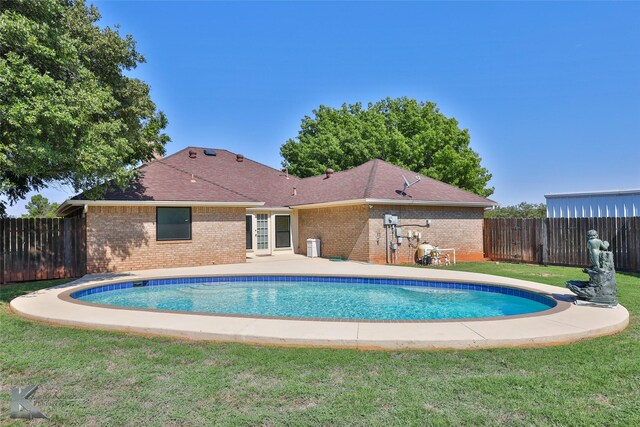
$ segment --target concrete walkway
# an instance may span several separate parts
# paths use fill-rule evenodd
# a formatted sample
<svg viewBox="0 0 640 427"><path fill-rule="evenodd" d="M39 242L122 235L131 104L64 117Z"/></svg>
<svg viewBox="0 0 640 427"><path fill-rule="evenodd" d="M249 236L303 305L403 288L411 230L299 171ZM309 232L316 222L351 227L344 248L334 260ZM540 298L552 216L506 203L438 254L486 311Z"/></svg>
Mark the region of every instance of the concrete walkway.
<svg viewBox="0 0 640 427"><path fill-rule="evenodd" d="M151 270L85 276L81 279L58 287L46 289L14 299L10 305L14 312L29 319L52 324L205 340L299 346L344 347L364 349L457 349L554 345L616 333L623 330L629 323L629 312L622 306L610 309L569 304L571 293L563 288L502 277L453 271L364 264L355 262L334 262L324 259L311 259L298 256L286 256L254 259L242 264ZM558 302L558 308L531 315L497 319L407 322L375 322L300 320L240 317L194 313L182 313L106 307L82 303L63 296L78 289L109 283L148 279L192 276L196 277L247 274L282 274L389 277L496 284L522 288L554 296Z"/></svg>

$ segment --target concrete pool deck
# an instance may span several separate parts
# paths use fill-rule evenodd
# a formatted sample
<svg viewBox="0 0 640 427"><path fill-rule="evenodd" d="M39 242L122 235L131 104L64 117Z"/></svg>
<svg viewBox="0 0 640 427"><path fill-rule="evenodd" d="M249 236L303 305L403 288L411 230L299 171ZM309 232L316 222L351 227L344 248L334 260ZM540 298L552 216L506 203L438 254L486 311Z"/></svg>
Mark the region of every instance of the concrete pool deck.
<svg viewBox="0 0 640 427"><path fill-rule="evenodd" d="M454 271L367 264L355 262L332 262L325 259L288 256L253 259L244 264L233 264L88 275L78 280L56 287L41 290L12 300L9 307L16 313L29 319L50 324L203 340L279 345L321 347L339 347L365 349L462 349L556 345L620 332L629 324L629 312L622 306L606 308L571 305L572 293L564 288L503 277ZM438 321L396 322L303 320L280 318L261 318L120 308L81 303L65 296L78 289L111 283L161 278L198 277L225 275L251 275L255 274L352 276L402 278L494 284L525 289L551 296L558 302L558 307L529 315L487 319L471 319Z"/></svg>

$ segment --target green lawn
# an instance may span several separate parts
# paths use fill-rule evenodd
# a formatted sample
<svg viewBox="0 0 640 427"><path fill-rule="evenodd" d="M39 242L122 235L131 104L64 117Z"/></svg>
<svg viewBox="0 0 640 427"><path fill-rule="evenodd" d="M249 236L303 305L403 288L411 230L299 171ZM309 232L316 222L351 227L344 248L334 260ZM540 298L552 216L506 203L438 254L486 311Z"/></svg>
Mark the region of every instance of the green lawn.
<svg viewBox="0 0 640 427"><path fill-rule="evenodd" d="M42 425L130 425L134 426L171 425L413 425L609 425L640 426L640 327L637 317L640 312L640 276L618 273L619 298L632 314L631 325L621 334L559 347L462 351L400 351L388 352L270 347L195 342L46 326L24 320L9 312L8 302L17 295L56 284L45 282L0 287L0 424L28 425L7 417L10 386L41 384L33 402L51 419ZM466 263L449 269L496 274L561 286L566 280L587 278L576 268L484 263Z"/></svg>

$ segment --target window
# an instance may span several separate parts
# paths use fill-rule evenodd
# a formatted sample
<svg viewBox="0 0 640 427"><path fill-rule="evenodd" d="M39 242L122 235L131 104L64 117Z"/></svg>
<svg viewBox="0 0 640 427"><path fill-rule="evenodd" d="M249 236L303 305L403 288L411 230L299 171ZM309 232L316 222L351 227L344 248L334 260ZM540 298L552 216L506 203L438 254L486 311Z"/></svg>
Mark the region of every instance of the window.
<svg viewBox="0 0 640 427"><path fill-rule="evenodd" d="M290 227L290 215L276 215L275 218L276 240L276 248L287 248L291 246Z"/></svg>
<svg viewBox="0 0 640 427"><path fill-rule="evenodd" d="M156 207L156 240L162 241L173 240L191 240L191 207Z"/></svg>
<svg viewBox="0 0 640 427"><path fill-rule="evenodd" d="M252 219L252 215L246 215L246 249L248 250L252 250L253 248L253 241L252 237L253 237L252 227L253 223Z"/></svg>

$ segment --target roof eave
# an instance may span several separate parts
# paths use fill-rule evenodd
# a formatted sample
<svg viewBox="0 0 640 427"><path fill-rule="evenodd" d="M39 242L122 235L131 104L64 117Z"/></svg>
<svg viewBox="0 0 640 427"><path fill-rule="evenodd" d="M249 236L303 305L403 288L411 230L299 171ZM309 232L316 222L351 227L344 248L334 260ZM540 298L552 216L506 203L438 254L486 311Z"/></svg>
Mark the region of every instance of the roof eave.
<svg viewBox="0 0 640 427"><path fill-rule="evenodd" d="M251 207L247 208L247 211L250 212L273 211L271 212L290 212L294 209L286 206L262 206L260 207Z"/></svg>
<svg viewBox="0 0 640 427"><path fill-rule="evenodd" d="M82 206L83 205L73 204L69 203L69 200L67 200L61 204L55 211L55 215L58 217L63 217L74 210L74 208L78 208Z"/></svg>
<svg viewBox="0 0 640 427"><path fill-rule="evenodd" d="M411 200L384 199L365 198L363 199L357 199L336 201L330 202L316 203L296 205L289 205L293 208L298 209L306 209L328 207L363 204L382 205L402 205L425 206L458 207L479 207L486 208L496 206L499 204L491 201L483 202L468 202L446 201Z"/></svg>

